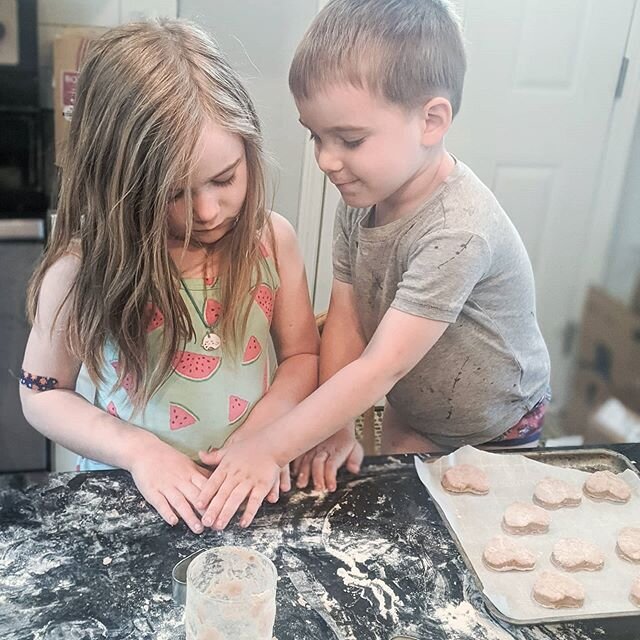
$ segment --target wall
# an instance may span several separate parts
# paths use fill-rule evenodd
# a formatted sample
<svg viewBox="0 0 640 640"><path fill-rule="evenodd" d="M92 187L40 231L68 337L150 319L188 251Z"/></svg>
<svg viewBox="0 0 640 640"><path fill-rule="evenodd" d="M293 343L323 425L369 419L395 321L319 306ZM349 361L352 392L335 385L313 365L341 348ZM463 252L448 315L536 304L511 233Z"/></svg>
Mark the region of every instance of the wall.
<svg viewBox="0 0 640 640"><path fill-rule="evenodd" d="M263 0L217 0L214 5L208 0L182 0L179 4L179 16L195 21L212 33L236 70L242 75L254 101L263 125L266 150L277 163L270 168L272 208L297 225L302 165L306 135L298 120L298 115L288 89L288 70L295 48L317 11L318 0L282 0L267 2Z"/></svg>

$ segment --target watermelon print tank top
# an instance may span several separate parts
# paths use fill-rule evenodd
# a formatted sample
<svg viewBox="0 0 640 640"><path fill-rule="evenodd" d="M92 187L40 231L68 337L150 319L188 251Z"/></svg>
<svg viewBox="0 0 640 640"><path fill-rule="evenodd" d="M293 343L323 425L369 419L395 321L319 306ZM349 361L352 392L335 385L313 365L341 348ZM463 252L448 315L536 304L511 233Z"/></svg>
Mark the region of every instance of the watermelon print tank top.
<svg viewBox="0 0 640 640"><path fill-rule="evenodd" d="M118 373L118 354L112 343L105 346L104 382L97 388L94 404L111 414L153 432L162 440L196 461L199 451L221 447L230 434L242 424L252 408L261 398L269 387L274 367L270 360L270 329L275 295L280 283L273 258L263 248L262 281L253 292L246 330L237 358L225 352L224 345L212 350L205 350L202 345L203 338L208 331L183 285L180 292L191 317L196 336L174 358L174 370L166 381L150 399L145 409L134 416L128 394L126 377L123 385L112 392ZM202 279L184 279L185 284L208 324L213 326L213 331L224 311L219 301L220 283L216 280L207 283ZM147 330L148 348L153 352L159 348L163 322L162 313L154 312ZM77 470L110 469L107 465L80 457Z"/></svg>

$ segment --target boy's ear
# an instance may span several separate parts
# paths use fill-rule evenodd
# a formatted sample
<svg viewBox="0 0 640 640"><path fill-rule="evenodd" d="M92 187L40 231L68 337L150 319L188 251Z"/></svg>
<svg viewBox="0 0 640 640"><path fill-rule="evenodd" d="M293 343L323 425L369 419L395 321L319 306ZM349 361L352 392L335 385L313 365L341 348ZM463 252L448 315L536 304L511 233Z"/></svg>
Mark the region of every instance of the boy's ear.
<svg viewBox="0 0 640 640"><path fill-rule="evenodd" d="M453 116L451 104L445 97L436 97L426 102L422 109L424 118L423 123L423 130L422 143L429 146L439 143L447 132L451 124Z"/></svg>

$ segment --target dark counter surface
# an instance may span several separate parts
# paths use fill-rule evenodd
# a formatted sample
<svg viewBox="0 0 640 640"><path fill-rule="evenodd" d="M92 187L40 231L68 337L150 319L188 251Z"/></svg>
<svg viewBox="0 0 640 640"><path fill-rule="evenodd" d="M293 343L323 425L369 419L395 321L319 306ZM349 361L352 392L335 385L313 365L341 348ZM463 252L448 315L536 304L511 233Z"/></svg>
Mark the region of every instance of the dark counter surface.
<svg viewBox="0 0 640 640"><path fill-rule="evenodd" d="M387 640L404 633L425 640L502 640L506 639L539 640L640 639L640 616L541 626L513 626L491 617L443 522L415 472L412 456L368 459L359 477L344 476L335 494L295 490L274 505L264 505L252 527L242 531L234 520L227 531L194 535L182 524L171 529L144 501L126 472L0 475L0 639L5 640L91 640L131 638L169 640L183 638L182 609L171 600L171 570L179 560L201 548L228 544L252 547L273 559L279 574L275 636L280 640ZM638 464L640 443L612 447Z"/></svg>

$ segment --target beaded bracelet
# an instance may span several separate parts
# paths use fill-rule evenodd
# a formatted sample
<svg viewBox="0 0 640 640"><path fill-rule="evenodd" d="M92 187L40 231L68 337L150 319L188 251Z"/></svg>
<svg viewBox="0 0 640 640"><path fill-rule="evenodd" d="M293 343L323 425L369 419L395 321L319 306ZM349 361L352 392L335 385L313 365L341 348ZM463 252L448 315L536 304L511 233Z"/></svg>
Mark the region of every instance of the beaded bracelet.
<svg viewBox="0 0 640 640"><path fill-rule="evenodd" d="M36 376L21 369L20 383L30 389L34 389L41 391L52 390L57 386L58 382L57 378L42 376Z"/></svg>

